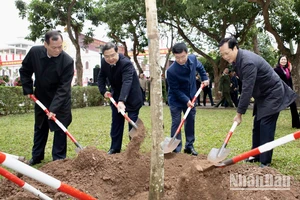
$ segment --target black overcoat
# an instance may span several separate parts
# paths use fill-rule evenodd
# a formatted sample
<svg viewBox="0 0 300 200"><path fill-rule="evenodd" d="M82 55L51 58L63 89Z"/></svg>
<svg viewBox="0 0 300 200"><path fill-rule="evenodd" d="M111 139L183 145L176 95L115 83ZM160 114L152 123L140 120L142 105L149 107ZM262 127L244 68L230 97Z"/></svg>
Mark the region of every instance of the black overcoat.
<svg viewBox="0 0 300 200"><path fill-rule="evenodd" d="M23 95L33 94L50 110L48 111L55 113L58 120L62 122L63 125L67 127L72 122L71 107L71 84L74 74L74 60L64 51L57 57L48 58L46 48L43 46L33 46L28 53L22 62L22 66L19 70L23 89ZM48 120L44 111L36 104L35 107L35 121L36 125L41 126L44 120ZM61 129L51 120L49 120L49 126L51 131L55 131ZM32 76L34 73L34 82Z"/></svg>
<svg viewBox="0 0 300 200"><path fill-rule="evenodd" d="M100 93L104 96L104 95L107 90L107 86L109 82L111 89L112 95L116 102L123 101L126 106L126 111L135 111L139 109L143 104L143 99L138 77L137 73L133 65L129 59L123 55L119 53L119 59L114 67L110 65L103 58L101 62L101 67L100 71L98 75L98 85Z"/></svg>
<svg viewBox="0 0 300 200"><path fill-rule="evenodd" d="M236 61L233 65L235 71L242 82L242 91L239 102L237 112L243 114L245 113L247 109L250 102L252 96L255 100L255 105L257 109L255 110L254 114L257 115L257 120L259 120L263 117L277 113L286 108L297 98L297 94L288 86L283 82L271 66L260 56L252 52L247 50L239 49L237 56Z"/></svg>

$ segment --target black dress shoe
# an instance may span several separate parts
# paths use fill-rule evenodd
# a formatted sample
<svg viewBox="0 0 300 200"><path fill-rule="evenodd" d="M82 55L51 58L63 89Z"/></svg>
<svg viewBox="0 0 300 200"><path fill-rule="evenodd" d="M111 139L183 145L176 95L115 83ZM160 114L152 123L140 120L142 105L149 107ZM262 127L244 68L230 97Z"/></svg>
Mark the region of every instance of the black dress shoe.
<svg viewBox="0 0 300 200"><path fill-rule="evenodd" d="M271 164L269 163L263 164L265 163L261 163L260 166L262 168L266 167L270 167Z"/></svg>
<svg viewBox="0 0 300 200"><path fill-rule="evenodd" d="M113 154L120 153L120 150L110 149L107 154Z"/></svg>
<svg viewBox="0 0 300 200"><path fill-rule="evenodd" d="M172 151L174 152L172 153L180 153L180 151L177 151L176 149Z"/></svg>
<svg viewBox="0 0 300 200"><path fill-rule="evenodd" d="M30 166L31 166L41 163L41 160L35 160L31 158L28 163Z"/></svg>
<svg viewBox="0 0 300 200"><path fill-rule="evenodd" d="M188 154L192 154L192 155L196 156L199 154L194 150L196 149L193 148L189 149L184 149L184 153Z"/></svg>

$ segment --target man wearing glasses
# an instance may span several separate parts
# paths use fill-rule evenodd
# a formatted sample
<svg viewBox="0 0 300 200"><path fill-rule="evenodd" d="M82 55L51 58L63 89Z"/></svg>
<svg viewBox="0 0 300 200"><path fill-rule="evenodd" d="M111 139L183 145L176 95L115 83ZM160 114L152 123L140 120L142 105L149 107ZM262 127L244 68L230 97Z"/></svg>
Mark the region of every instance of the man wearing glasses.
<svg viewBox="0 0 300 200"><path fill-rule="evenodd" d="M98 75L98 87L100 92L105 98L109 98L110 94L114 98L117 103L117 108L111 103L112 116L111 133L110 131L111 141L111 145L108 154L120 153L122 145L123 132L124 128L124 118L120 112L122 110L127 112L130 119L136 122L138 118L140 108L142 107L143 101L142 92L140 88L139 79L136 71L132 63L128 58L123 55L118 53L118 47L112 43L108 43L103 46L102 50L104 57L101 61L101 69ZM129 123L129 132L132 127ZM106 86L110 86L110 90L108 90Z"/></svg>

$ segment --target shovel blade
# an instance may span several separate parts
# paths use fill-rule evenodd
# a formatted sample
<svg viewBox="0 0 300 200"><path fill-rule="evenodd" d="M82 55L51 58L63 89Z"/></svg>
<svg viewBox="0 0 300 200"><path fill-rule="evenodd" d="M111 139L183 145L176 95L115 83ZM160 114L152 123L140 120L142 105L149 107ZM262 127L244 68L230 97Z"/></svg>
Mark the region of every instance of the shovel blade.
<svg viewBox="0 0 300 200"><path fill-rule="evenodd" d="M214 148L213 147L207 157L207 160L213 163L219 163L219 162L224 160L229 154L230 153L230 149L228 149L224 148L220 153L220 149Z"/></svg>
<svg viewBox="0 0 300 200"><path fill-rule="evenodd" d="M161 147L164 153L165 154L173 152L177 147L179 144L181 140L179 140L175 138L166 137L164 141L161 143Z"/></svg>
<svg viewBox="0 0 300 200"><path fill-rule="evenodd" d="M132 138L136 136L137 136L139 131L144 129L144 125L142 121L141 119L140 121L139 117L135 123L137 127L138 128L133 127L129 132L129 136Z"/></svg>

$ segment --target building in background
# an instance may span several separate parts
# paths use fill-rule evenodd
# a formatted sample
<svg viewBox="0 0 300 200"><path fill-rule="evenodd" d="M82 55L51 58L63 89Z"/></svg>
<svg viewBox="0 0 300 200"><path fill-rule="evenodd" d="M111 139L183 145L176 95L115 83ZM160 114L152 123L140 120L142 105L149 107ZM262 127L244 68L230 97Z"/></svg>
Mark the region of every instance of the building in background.
<svg viewBox="0 0 300 200"><path fill-rule="evenodd" d="M0 76L5 76L6 74L9 78L9 85L13 85L14 80L18 77L19 77L19 69L21 66L22 61L29 50L34 44L34 43L28 41L23 39L18 38L15 42L0 46Z"/></svg>
<svg viewBox="0 0 300 200"><path fill-rule="evenodd" d="M38 43L34 43L27 40L21 38L17 38L15 42L0 46L0 76L8 75L10 79L10 85L12 85L14 81L19 75L19 69L24 58L32 46L37 45L43 45L43 42ZM101 63L100 61L102 57L101 47L107 43L105 41L94 39L94 41L88 45L84 45L83 42L84 35L80 33L79 39L79 43L81 47L81 56L83 67L83 74L82 79L83 86L87 86L89 80L92 78L94 82L96 82L95 77L97 77L94 68L97 67L101 67ZM146 77L150 77L149 57L149 53L147 48L144 53L140 53L138 56L138 61L142 67ZM63 33L64 42L63 45L63 49L76 61L76 50L74 46L69 38L67 33ZM160 49L159 65L162 67L164 66L168 50L169 49L165 48ZM118 53L124 53L124 46L118 46ZM75 73L72 84L74 84L76 79L76 68L74 64ZM132 52L128 52L134 65L133 59ZM100 70L96 70L97 73Z"/></svg>

